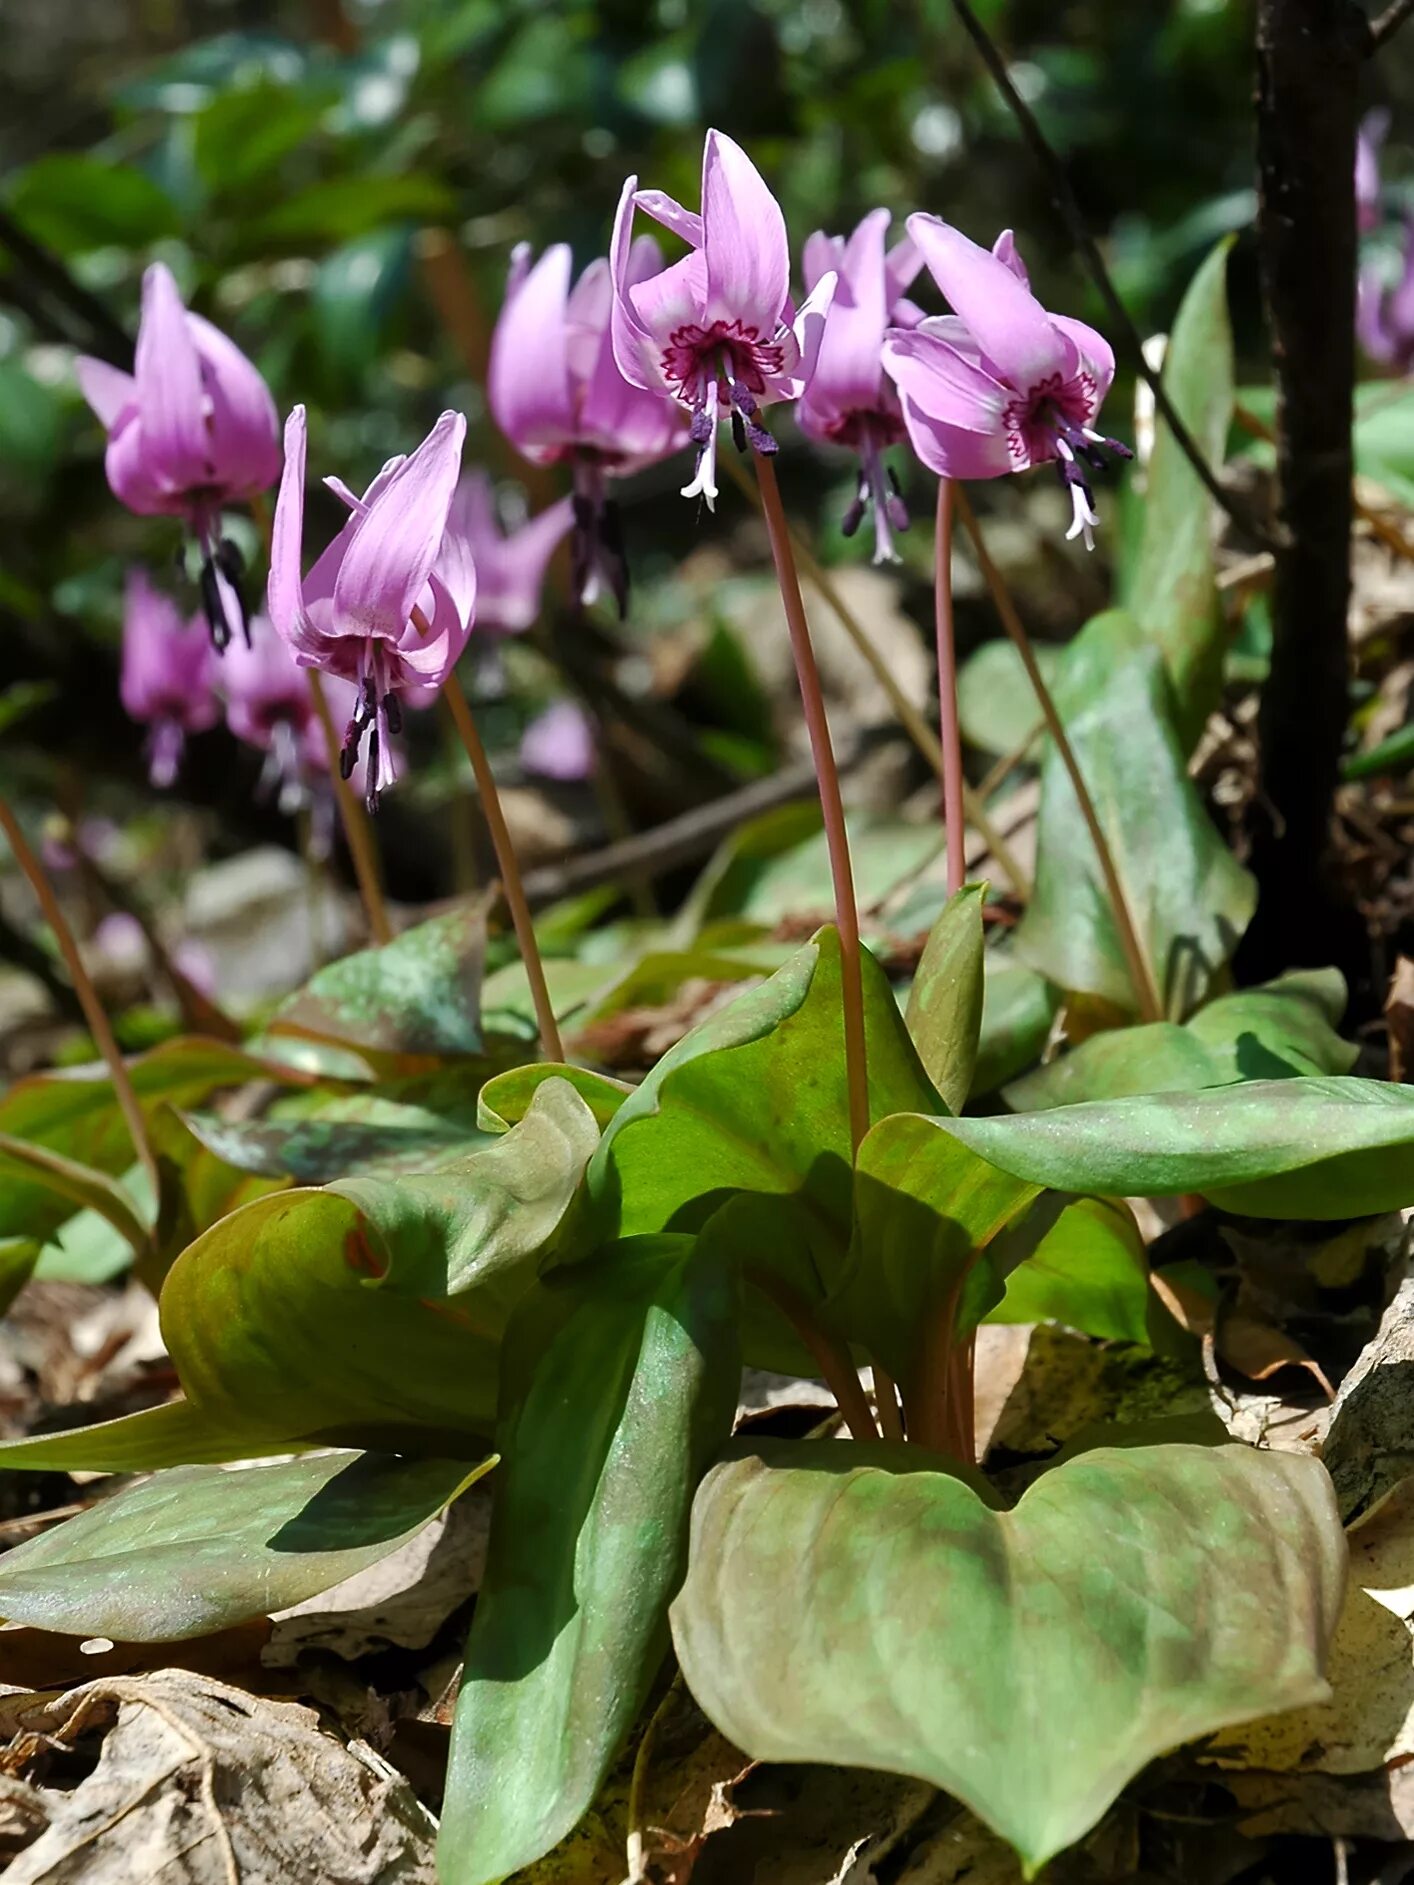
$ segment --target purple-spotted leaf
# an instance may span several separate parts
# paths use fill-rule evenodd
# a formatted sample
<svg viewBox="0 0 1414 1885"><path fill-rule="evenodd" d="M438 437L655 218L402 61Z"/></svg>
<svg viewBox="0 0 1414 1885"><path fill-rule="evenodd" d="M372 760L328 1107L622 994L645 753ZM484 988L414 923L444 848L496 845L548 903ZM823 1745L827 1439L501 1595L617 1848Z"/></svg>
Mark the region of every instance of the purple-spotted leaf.
<svg viewBox="0 0 1414 1885"><path fill-rule="evenodd" d="M1042 1475L1010 1511L994 1510L986 1485L913 1447L835 1442L764 1443L713 1468L694 1500L688 1576L671 1612L674 1643L689 1688L720 1731L754 1758L876 1768L917 1777L958 1797L1017 1850L1028 1877L1092 1827L1128 1780L1159 1753L1228 1725L1325 1697L1324 1655L1341 1606L1347 1552L1328 1476L1314 1459L1229 1446L1166 1445L1089 1451Z"/></svg>
<svg viewBox="0 0 1414 1885"><path fill-rule="evenodd" d="M179 1467L123 1489L86 1512L7 1552L0 1561L0 1617L37 1628L132 1642L172 1641L199 1636L300 1603L396 1551L495 1461L469 1469L465 1460L410 1459L339 1451L228 1471L212 1465Z"/></svg>

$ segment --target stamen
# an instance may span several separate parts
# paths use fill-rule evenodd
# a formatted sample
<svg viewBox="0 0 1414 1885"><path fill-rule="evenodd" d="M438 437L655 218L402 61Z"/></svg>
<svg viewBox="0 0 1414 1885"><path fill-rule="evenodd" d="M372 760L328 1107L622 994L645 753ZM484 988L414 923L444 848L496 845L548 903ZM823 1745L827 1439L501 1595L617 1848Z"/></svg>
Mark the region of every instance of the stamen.
<svg viewBox="0 0 1414 1885"><path fill-rule="evenodd" d="M231 631L226 615L216 565L209 555L203 558L199 575L199 585L202 607L214 645L218 653L224 653L232 638Z"/></svg>
<svg viewBox="0 0 1414 1885"><path fill-rule="evenodd" d="M390 690L384 694L382 703L384 715L389 732L394 735L401 734L403 723L401 701L397 695Z"/></svg>

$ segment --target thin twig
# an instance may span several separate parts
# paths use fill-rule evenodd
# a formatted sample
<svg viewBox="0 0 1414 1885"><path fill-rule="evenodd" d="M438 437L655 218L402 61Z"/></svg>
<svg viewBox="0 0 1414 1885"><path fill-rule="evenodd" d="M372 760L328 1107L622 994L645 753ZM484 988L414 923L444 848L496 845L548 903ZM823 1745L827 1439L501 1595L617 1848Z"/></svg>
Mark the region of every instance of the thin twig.
<svg viewBox="0 0 1414 1885"><path fill-rule="evenodd" d="M312 699L327 747L329 774L370 930L375 942L381 946L393 941L393 932L384 899L376 851L369 822L362 805L343 776L340 765L340 742L334 726L321 675L311 668L308 675Z"/></svg>
<svg viewBox="0 0 1414 1885"><path fill-rule="evenodd" d="M59 947L88 1026L112 1079L116 1100L127 1125L138 1159L152 1184L154 1199L161 1196L158 1164L148 1132L147 1123L113 1030L84 964L76 941L42 866L7 803L0 798L0 825L17 863L28 880Z"/></svg>
<svg viewBox="0 0 1414 1885"><path fill-rule="evenodd" d="M820 681L799 584L787 521L771 456L756 451L754 457L763 510L792 649L801 700L818 782L834 894L836 922L839 934L844 1042L852 1149L857 1150L869 1127L870 1119L859 922L842 796Z"/></svg>
<svg viewBox="0 0 1414 1885"><path fill-rule="evenodd" d="M528 979L542 1045L549 1060L563 1062L564 1052L517 860L489 759L455 670L444 683L442 690L473 771L502 881L502 887Z"/></svg>
<svg viewBox="0 0 1414 1885"><path fill-rule="evenodd" d="M1024 139L1049 182L1055 204L1119 335L1123 338L1135 371L1152 389L1156 408L1212 498L1241 530L1265 546L1272 547L1271 533L1249 514L1244 504L1224 487L1168 395L1160 372L1151 367L1144 353L1142 335L1114 285L1099 247L1088 227L1061 160L1049 142L1036 117L1012 80L1006 61L967 0L952 0L954 10L1016 121Z"/></svg>
<svg viewBox="0 0 1414 1885"><path fill-rule="evenodd" d="M1370 53L1377 51L1414 15L1414 0L1393 0L1391 4L1370 23Z"/></svg>
<svg viewBox="0 0 1414 1885"><path fill-rule="evenodd" d="M952 577L953 513L951 479L940 478L937 492L934 577L936 653L939 696L940 744L944 758L943 802L946 849L947 890L950 897L962 888L966 875L962 796L962 763L957 691L957 670L953 618Z"/></svg>
<svg viewBox="0 0 1414 1885"><path fill-rule="evenodd" d="M941 783L944 778L944 760L941 745L914 703L907 696L868 633L802 535L792 525L791 544L801 570L836 617L883 690L901 725ZM967 822L973 827L1007 878L1017 899L1024 902L1029 896L1029 878L987 811L984 792L971 789L964 777L962 789ZM738 486L759 505L759 497L746 472L733 456L722 461Z"/></svg>
<svg viewBox="0 0 1414 1885"><path fill-rule="evenodd" d="M986 546L975 515L963 489L956 491L956 506L972 542L979 566L1005 629L1017 649L1070 782L1096 852L1141 1017L1148 1022L1164 1019L1163 1003L1109 846L1069 737L1038 664L1028 636L1004 582Z"/></svg>

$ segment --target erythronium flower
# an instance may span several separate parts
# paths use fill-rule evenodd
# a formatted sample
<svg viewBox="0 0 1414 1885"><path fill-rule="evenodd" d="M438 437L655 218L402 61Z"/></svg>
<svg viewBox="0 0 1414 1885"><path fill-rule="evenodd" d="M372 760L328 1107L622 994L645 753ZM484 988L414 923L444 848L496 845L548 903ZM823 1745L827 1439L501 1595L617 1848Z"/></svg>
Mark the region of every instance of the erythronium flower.
<svg viewBox="0 0 1414 1885"><path fill-rule="evenodd" d="M607 480L642 468L674 452L683 443L684 416L657 393L627 382L616 363L610 329L613 291L608 260L593 261L571 288L571 249L554 244L531 266L529 244L515 249L506 296L492 339L487 381L488 403L502 431L527 458L538 464L569 463L574 483L572 555L575 593L583 603L593 601L602 585L615 596L622 614L627 601L627 578L616 506L607 494ZM626 281L634 284L662 271L662 252L652 237L633 242L626 265Z"/></svg>
<svg viewBox="0 0 1414 1885"><path fill-rule="evenodd" d="M330 762L306 671L298 666L288 646L264 615L253 617L249 644L237 642L228 650L220 675L229 731L238 739L267 754L258 790L277 790L280 811L293 812L305 799L304 775L308 767L326 768Z"/></svg>
<svg viewBox="0 0 1414 1885"><path fill-rule="evenodd" d="M278 422L272 398L259 372L232 342L205 319L186 310L169 269L156 263L145 272L134 373L130 375L96 359L81 355L74 364L82 393L108 433L106 471L113 493L135 513L183 517L200 548L202 603L218 650L231 639L227 603L243 570L237 546L221 536L221 509L265 492L279 474Z"/></svg>
<svg viewBox="0 0 1414 1885"><path fill-rule="evenodd" d="M361 499L335 477L325 481L353 514L303 578L301 572L307 422L303 406L295 408L286 424L284 469L275 514L268 592L269 616L303 668L314 668L354 683L357 693L341 756L343 777L351 777L366 735L368 743L368 802L371 810L397 774L390 736L401 730L403 696L410 693L421 699L446 680L466 644L474 616L476 573L466 542L446 525L458 477L466 423L461 413L444 412L415 453L388 461Z"/></svg>
<svg viewBox="0 0 1414 1885"><path fill-rule="evenodd" d="M1376 108L1367 113L1359 127L1355 169L1355 187L1359 225L1361 230L1368 233L1376 228L1380 222L1381 188L1379 169L1380 152L1389 129L1390 115L1387 110Z"/></svg>
<svg viewBox="0 0 1414 1885"><path fill-rule="evenodd" d="M537 618L546 570L551 556L575 520L574 500L562 499L517 528L505 530L498 515L492 483L485 471L472 470L463 475L451 503L447 529L464 542L476 572L476 617L478 628L518 634L529 628Z"/></svg>
<svg viewBox="0 0 1414 1885"><path fill-rule="evenodd" d="M852 537L872 504L876 536L875 563L895 560L890 529L907 529L908 517L893 469L884 466L882 451L906 437L899 398L880 361L885 333L889 327L912 327L923 319L922 311L907 299L907 291L923 262L914 243L907 236L886 256L884 244L891 212L879 209L868 213L848 239L817 232L807 240L804 255L805 284L810 290L831 270L838 276L814 368L796 414L802 430L812 437L856 451L860 461L859 490L843 521L844 534Z"/></svg>
<svg viewBox="0 0 1414 1885"><path fill-rule="evenodd" d="M150 727L147 749L151 784L164 789L175 783L188 733L214 726L219 711L213 691L214 661L210 641L199 625L186 623L174 603L152 587L144 571L130 570L126 584L120 687L121 702L131 718Z"/></svg>
<svg viewBox="0 0 1414 1885"><path fill-rule="evenodd" d="M572 701L560 700L551 705L529 723L521 737L520 758L525 770L559 782L577 782L589 778L595 769L595 751L593 730L583 710Z"/></svg>
<svg viewBox="0 0 1414 1885"><path fill-rule="evenodd" d="M682 495L703 497L712 509L717 495L715 460L718 423L729 418L738 448L773 454L777 444L759 421L759 407L770 401L798 398L812 372L836 278L824 274L797 314L788 291L789 257L783 213L752 162L734 141L713 129L704 142L701 214L690 212L659 190L639 191L636 177L626 180L618 208L610 257L613 281L612 338L615 357L625 378L638 388L668 394L691 414L689 436L698 453L695 476ZM647 278L633 278L632 221L640 208L691 245L687 257Z"/></svg>
<svg viewBox="0 0 1414 1885"><path fill-rule="evenodd" d="M1359 280L1356 331L1364 351L1375 361L1405 374L1414 369L1414 218L1406 228L1404 260L1399 281L1386 283L1381 272L1373 266L1363 269Z"/></svg>
<svg viewBox="0 0 1414 1885"><path fill-rule="evenodd" d="M944 479L990 478L1054 462L1072 498L1073 520L1067 539L1082 536L1090 549L1097 517L1088 473L1106 468L1106 453L1130 458L1129 447L1094 430L1094 421L1114 376L1114 355L1104 338L1080 320L1048 313L1032 294L1010 231L1004 232L990 253L932 215L914 214L907 228L954 314L924 319L912 330L891 329L884 344L883 365L899 390L911 444L922 462Z"/></svg>

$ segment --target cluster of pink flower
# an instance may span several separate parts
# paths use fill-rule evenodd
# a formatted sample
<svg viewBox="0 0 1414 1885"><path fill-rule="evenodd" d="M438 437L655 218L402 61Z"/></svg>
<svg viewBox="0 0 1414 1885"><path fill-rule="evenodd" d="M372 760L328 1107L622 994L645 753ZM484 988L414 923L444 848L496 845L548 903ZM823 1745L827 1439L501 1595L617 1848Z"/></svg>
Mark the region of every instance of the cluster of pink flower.
<svg viewBox="0 0 1414 1885"><path fill-rule="evenodd" d="M223 334L186 310L166 268L148 270L134 376L82 360L81 386L107 430L110 485L134 511L184 517L200 550L202 603L222 665L228 724L268 752L282 779L327 761L300 670L315 669L346 690L347 728L339 763L346 778L363 757L370 805L395 776L394 743L405 707L426 704L457 663L474 623L516 632L533 621L548 557L569 532L574 592L585 603L606 591L625 607L628 578L611 482L692 445L696 467L683 493L715 506L717 433L727 423L739 450L776 451L763 409L795 400L804 432L857 453L860 485L844 521L850 535L872 507L879 561L908 520L898 482L883 453L906 438L922 463L941 478L988 478L1053 462L1072 498L1072 536L1090 541L1096 518L1089 474L1126 448L1093 429L1115 365L1104 338L1078 320L1049 314L1034 297L1009 231L986 251L931 214L910 216L905 237L886 253L889 211L872 211L848 239L815 233L804 248L808 297L795 307L784 214L750 159L728 136L706 135L700 213L629 178L618 205L610 252L573 281L569 247L516 252L489 364L488 404L507 437L532 462L569 467L573 495L504 538L485 475L460 472L466 420L446 411L414 453L387 463L361 498L336 477L324 481L350 512L341 530L302 574L306 447L305 408L296 406L285 426L282 473L274 405L257 371ZM130 591L123 701L152 727L153 778L170 780L184 731L211 724L216 713L209 645L140 579ZM223 509L258 497L280 475L270 555L268 618L249 619L239 596L241 557L220 529ZM686 256L667 266L655 238L632 234L640 210L687 244ZM954 312L929 318L907 295L924 266Z"/></svg>

